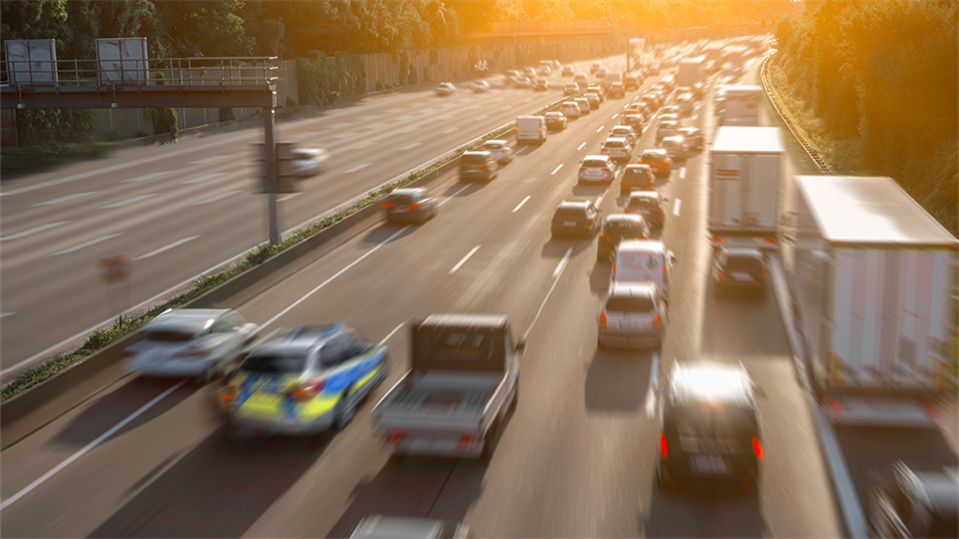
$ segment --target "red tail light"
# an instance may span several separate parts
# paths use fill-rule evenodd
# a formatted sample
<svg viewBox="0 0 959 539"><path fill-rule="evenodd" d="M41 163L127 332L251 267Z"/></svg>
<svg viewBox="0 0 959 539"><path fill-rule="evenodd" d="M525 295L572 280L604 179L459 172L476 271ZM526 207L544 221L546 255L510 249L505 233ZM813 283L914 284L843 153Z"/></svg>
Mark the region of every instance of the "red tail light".
<svg viewBox="0 0 959 539"><path fill-rule="evenodd" d="M668 449L666 440L665 436L662 432L660 435L660 445L661 455L663 459L668 458Z"/></svg>
<svg viewBox="0 0 959 539"><path fill-rule="evenodd" d="M393 206L394 205L390 203L391 204L385 204L380 207L383 209L389 208Z"/></svg>
<svg viewBox="0 0 959 539"><path fill-rule="evenodd" d="M421 204L414 204L409 206L408 205L408 209L415 209L421 206L419 205Z"/></svg>
<svg viewBox="0 0 959 539"><path fill-rule="evenodd" d="M208 354L207 350L193 346L185 350L181 355L182 358L187 359L192 359L194 360L202 358Z"/></svg>
<svg viewBox="0 0 959 539"><path fill-rule="evenodd" d="M758 460L763 460L763 450L761 445L757 438L753 436L752 441L752 448Z"/></svg>
<svg viewBox="0 0 959 539"><path fill-rule="evenodd" d="M725 282L726 278L726 276L724 272L720 271L717 273L717 277L720 282Z"/></svg>
<svg viewBox="0 0 959 539"><path fill-rule="evenodd" d="M484 170L487 169L487 165L482 165L477 168Z"/></svg>
<svg viewBox="0 0 959 539"><path fill-rule="evenodd" d="M600 235L600 239L605 240L606 240L610 239L608 234L603 233L601 234Z"/></svg>
<svg viewBox="0 0 959 539"><path fill-rule="evenodd" d="M653 329L657 331L660 330L660 319L658 313L653 313L653 324L652 322Z"/></svg>
<svg viewBox="0 0 959 539"><path fill-rule="evenodd" d="M470 444L473 437L473 433L464 433L461 437L458 444L458 449L463 449Z"/></svg>
<svg viewBox="0 0 959 539"><path fill-rule="evenodd" d="M828 399L828 401L827 401L829 405L833 410L836 414L842 414L842 407L832 399Z"/></svg>
<svg viewBox="0 0 959 539"><path fill-rule="evenodd" d="M385 440L385 445L390 446L394 446L398 444L402 440L405 435L404 431L397 431L388 435Z"/></svg>
<svg viewBox="0 0 959 539"><path fill-rule="evenodd" d="M607 325L607 319L605 313L605 311L601 311L600 316L600 329L606 329Z"/></svg>
<svg viewBox="0 0 959 539"><path fill-rule="evenodd" d="M288 394L290 398L299 402L304 402L315 398L325 385L326 381L325 377L320 379L315 379L307 382L292 386Z"/></svg>
<svg viewBox="0 0 959 539"><path fill-rule="evenodd" d="M936 409L934 405L926 401L924 404L927 410L927 414L934 418L938 418L941 416L940 412Z"/></svg>

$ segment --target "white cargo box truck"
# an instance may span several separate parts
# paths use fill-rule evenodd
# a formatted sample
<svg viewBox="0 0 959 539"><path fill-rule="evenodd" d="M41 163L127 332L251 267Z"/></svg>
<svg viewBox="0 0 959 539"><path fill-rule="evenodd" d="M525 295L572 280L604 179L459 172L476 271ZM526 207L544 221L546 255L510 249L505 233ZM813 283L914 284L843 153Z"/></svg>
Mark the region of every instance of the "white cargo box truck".
<svg viewBox="0 0 959 539"><path fill-rule="evenodd" d="M782 175L784 147L779 127L719 127L710 152L709 198L707 226L713 243L729 246L749 246L763 248L774 247L779 218L779 195Z"/></svg>
<svg viewBox="0 0 959 539"><path fill-rule="evenodd" d="M724 93L724 110L719 124L725 126L758 126L760 105L762 98L762 88L758 86L743 85L720 86L719 90Z"/></svg>
<svg viewBox="0 0 959 539"><path fill-rule="evenodd" d="M678 75L678 85L688 87L698 82L702 82L703 74L702 66L705 61L703 57L698 57L680 61Z"/></svg>
<svg viewBox="0 0 959 539"><path fill-rule="evenodd" d="M794 184L794 210L786 214L789 225L783 229L783 254L798 313L797 328L801 328L809 377L824 412L836 423L850 425L895 426L928 426L937 419L936 400L954 374L955 349L952 344L956 306L955 291L957 280L957 240L888 177L796 176Z"/></svg>

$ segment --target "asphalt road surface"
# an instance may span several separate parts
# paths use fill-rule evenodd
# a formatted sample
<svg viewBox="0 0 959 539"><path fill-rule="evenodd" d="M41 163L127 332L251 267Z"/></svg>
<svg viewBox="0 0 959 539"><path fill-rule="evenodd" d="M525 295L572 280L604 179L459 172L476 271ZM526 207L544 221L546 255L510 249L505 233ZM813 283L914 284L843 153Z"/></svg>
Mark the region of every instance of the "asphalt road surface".
<svg viewBox="0 0 959 539"><path fill-rule="evenodd" d="M607 100L599 109L537 147L528 147L490 184L461 184L452 176L434 188L443 201L436 219L418 227L375 225L262 294L236 299L232 305L254 322L263 324L288 308L267 329L343 319L373 340L385 339L396 364L390 376L347 429L321 444L294 438L272 438L237 444L226 441L212 406L213 387L194 388L169 381L124 377L98 395L2 453L0 487L4 535L22 537L291 537L348 535L362 517L372 514L438 518L467 522L479 537L836 537L843 529L803 391L798 385L785 330L774 300L717 303L708 289L707 271L710 249L705 237L706 154L695 155L656 186L670 201L663 239L679 258L672 277L671 323L661 353L599 351L596 347L597 317L611 268L596 262L595 240L550 240L549 223L553 209L565 198L596 198L607 215L623 207L617 186L576 186L576 171L583 156L597 152L623 106L642 92L629 92L625 100ZM490 463L441 458L395 458L380 449L367 412L408 366L406 321L435 312L497 312L508 315L517 333L529 333L521 363L521 395ZM762 390L759 406L765 457L758 494L672 494L655 487L658 429L649 412L651 379L677 362L702 358L743 363ZM700 126L710 138L715 122L708 99L682 124ZM638 143L639 150L653 146L653 128ZM118 429L114 427L140 409L140 413Z"/></svg>
<svg viewBox="0 0 959 539"><path fill-rule="evenodd" d="M154 147L120 150L107 159L77 163L44 173L4 182L0 194L0 244L4 253L0 265L1 326L0 365L4 379L71 343L78 344L96 325L115 318L119 312L190 283L192 279L268 239L266 197L258 194L258 173L254 144L263 142L263 128L256 126L244 130ZM507 87L501 75L487 77L493 89L479 95L462 86L452 97L438 97L430 89L362 100L342 108L324 111L320 117L277 123L276 140L327 149L332 155L327 173L301 182L302 192L279 196L280 231L291 230L479 136L560 98L565 79L554 73L550 90L543 93ZM98 276L99 260L121 255L131 262L130 280L108 287ZM613 69L624 69L625 57L615 57L604 60ZM577 71L588 71L588 62L577 62Z"/></svg>

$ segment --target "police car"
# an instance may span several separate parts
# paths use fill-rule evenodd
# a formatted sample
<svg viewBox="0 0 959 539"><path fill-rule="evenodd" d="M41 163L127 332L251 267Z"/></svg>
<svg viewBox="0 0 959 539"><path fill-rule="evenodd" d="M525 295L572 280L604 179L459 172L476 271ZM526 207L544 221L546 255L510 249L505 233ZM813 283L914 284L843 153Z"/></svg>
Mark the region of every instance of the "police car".
<svg viewBox="0 0 959 539"><path fill-rule="evenodd" d="M235 435L242 431L248 432L313 435L332 429L342 429L351 421L359 404L388 375L390 364L386 347L366 341L356 331L341 322L327 325L298 327L285 337L265 343L253 350L228 379L219 391L218 398L227 417L229 435Z"/></svg>

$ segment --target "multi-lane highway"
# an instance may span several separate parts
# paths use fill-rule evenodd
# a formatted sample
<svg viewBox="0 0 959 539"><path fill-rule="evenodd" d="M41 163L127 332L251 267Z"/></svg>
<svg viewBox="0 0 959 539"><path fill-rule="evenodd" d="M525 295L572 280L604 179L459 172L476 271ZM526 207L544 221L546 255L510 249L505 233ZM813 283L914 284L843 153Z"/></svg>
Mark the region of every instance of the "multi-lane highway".
<svg viewBox="0 0 959 539"><path fill-rule="evenodd" d="M0 345L0 368L5 379L87 333L96 325L116 317L117 312L188 284L193 279L267 239L266 196L256 194L258 173L254 144L263 141L262 129L253 126L247 130L184 141L169 146L120 150L108 159L79 163L22 179L5 181L0 192L0 245L3 251L0 273L2 341ZM301 183L302 192L279 196L280 230L291 230L456 147L561 97L563 78L554 73L550 91L538 92L507 87L499 75L489 77L492 91L478 95L463 87L451 97L438 97L424 90L368 99L322 113L319 117L278 123L276 139L326 149L332 154L328 172ZM97 275L99 260L123 254L132 264L132 278L125 283L108 287ZM605 60L610 67L622 69L626 59L619 57ZM587 62L579 62L576 69L586 71Z"/></svg>
<svg viewBox="0 0 959 539"><path fill-rule="evenodd" d="M663 239L679 258L672 277L671 325L660 353L596 350L597 313L609 279L610 266L596 263L595 240L551 240L548 222L557 203L572 197L597 199L607 215L623 208L617 186L577 186L576 171L583 156L597 152L623 106L642 92L628 92L626 100L607 100L597 112L575 121L540 147L526 147L490 185L462 184L450 176L434 187L442 202L437 218L419 227L374 226L267 291L231 304L252 321L275 328L343 319L376 341L384 338L397 365L375 399L400 377L408 362L406 321L437 312L503 312L528 339L522 363L520 400L489 463L443 458L394 458L380 449L369 422L369 402L349 427L321 445L300 439L276 438L237 444L226 441L212 407L212 388L126 377L1 454L4 535L23 537L240 537L346 536L362 517L373 513L466 521L479 537L609 536L732 537L770 536L835 537L844 532L804 392L797 381L789 343L775 300L717 303L707 289L710 248L705 238L706 153L696 154L656 186L669 200ZM651 415L651 381L678 361L700 358L743 363L757 382L765 458L758 495L729 493L671 494L654 486L658 428ZM716 126L709 99L682 123L699 127L710 137ZM653 147L653 128L639 142L638 149Z"/></svg>

